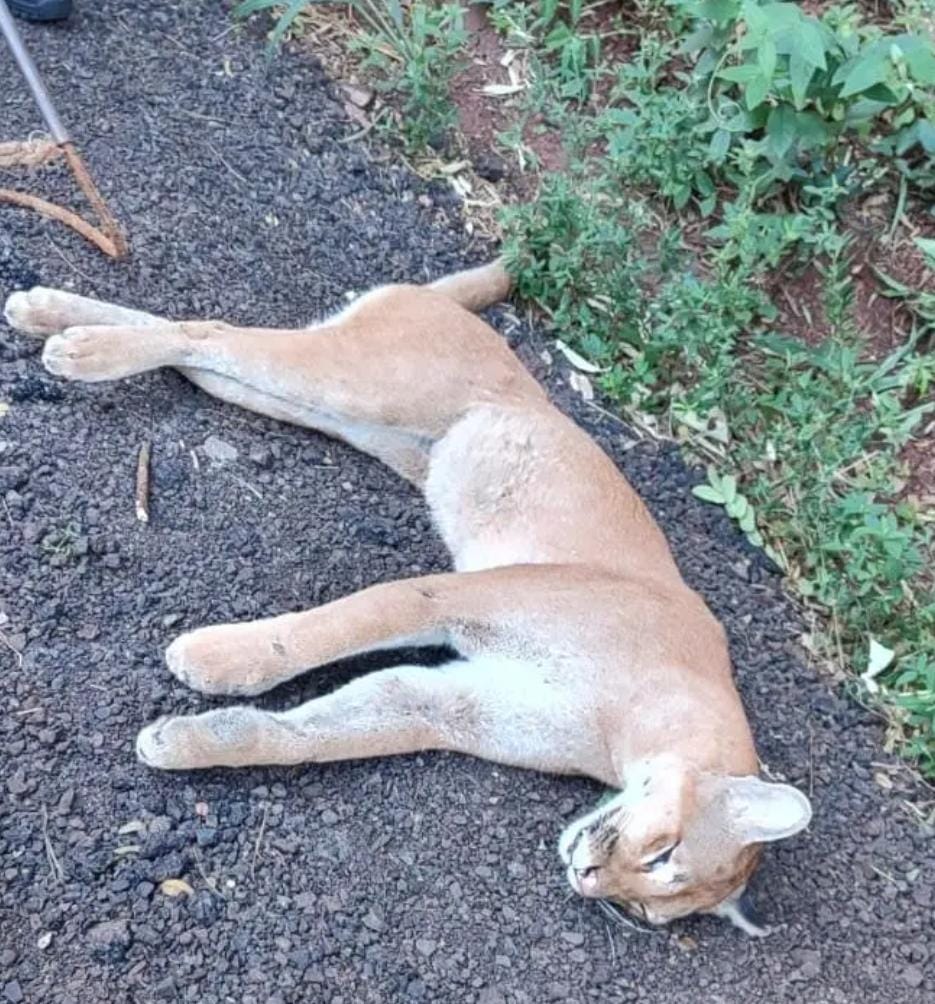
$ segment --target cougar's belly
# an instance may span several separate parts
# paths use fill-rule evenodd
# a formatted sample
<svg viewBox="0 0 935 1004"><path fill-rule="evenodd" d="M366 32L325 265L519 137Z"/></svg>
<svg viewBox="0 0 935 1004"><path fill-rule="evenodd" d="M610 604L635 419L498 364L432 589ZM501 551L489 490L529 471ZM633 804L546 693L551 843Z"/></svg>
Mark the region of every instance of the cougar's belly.
<svg viewBox="0 0 935 1004"><path fill-rule="evenodd" d="M620 501L632 499L641 510L641 504L609 459L586 434L545 401L540 404L483 404L472 407L432 449L425 492L437 526L454 558L456 569L466 571L522 563L606 562L613 557L606 552L621 547L620 526L630 513L620 510Z"/></svg>

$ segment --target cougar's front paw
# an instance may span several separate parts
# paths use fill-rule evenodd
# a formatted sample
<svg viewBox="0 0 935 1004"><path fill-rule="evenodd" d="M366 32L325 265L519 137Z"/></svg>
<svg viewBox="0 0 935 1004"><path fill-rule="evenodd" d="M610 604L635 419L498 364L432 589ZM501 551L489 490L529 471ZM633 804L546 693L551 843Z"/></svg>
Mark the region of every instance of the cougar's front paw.
<svg viewBox="0 0 935 1004"><path fill-rule="evenodd" d="M121 340L115 329L104 327L69 327L61 334L52 335L46 342L42 356L43 365L52 374L70 379L90 382L117 378L128 373L125 341ZM129 372L134 371L131 365Z"/></svg>
<svg viewBox="0 0 935 1004"><path fill-rule="evenodd" d="M269 640L248 625L233 624L205 627L180 636L166 649L165 658L170 672L189 687L206 694L252 696L270 689L289 675L289 663L284 645L275 639Z"/></svg>
<svg viewBox="0 0 935 1004"><path fill-rule="evenodd" d="M170 716L159 719L141 730L137 738L136 750L139 760L150 767L168 770L200 769L215 766L238 766L264 762L257 743L261 736L264 713L249 707L232 707L193 716Z"/></svg>
<svg viewBox="0 0 935 1004"><path fill-rule="evenodd" d="M64 330L74 319L71 315L70 306L77 297L69 293L41 286L37 286L27 291L18 291L11 294L7 299L3 315L12 328L25 333L42 336L55 334Z"/></svg>

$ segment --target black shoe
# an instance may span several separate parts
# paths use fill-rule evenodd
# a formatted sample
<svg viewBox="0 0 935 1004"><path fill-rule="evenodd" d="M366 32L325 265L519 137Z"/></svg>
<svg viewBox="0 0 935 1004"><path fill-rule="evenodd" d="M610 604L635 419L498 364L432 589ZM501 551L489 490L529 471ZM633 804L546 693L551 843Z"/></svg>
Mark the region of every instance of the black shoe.
<svg viewBox="0 0 935 1004"><path fill-rule="evenodd" d="M8 4L13 15L28 21L56 21L68 18L72 11L72 0L8 0Z"/></svg>

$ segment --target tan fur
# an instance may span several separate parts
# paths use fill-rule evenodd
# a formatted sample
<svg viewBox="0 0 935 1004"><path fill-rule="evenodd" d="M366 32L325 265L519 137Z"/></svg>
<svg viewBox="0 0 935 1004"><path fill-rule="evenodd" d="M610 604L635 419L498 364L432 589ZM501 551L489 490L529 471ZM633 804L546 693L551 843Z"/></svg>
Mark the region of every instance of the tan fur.
<svg viewBox="0 0 935 1004"><path fill-rule="evenodd" d="M436 669L407 665L370 674L324 697L280 714L243 706L158 721L140 732L137 749L145 763L168 769L335 760L444 748L538 770L589 775L621 791L611 802L566 828L559 845L570 883L583 895L611 899L655 923L701 909L726 914L750 931L736 904L763 842L792 834L809 822L809 803L793 788L759 781L753 740L732 679L725 634L699 597L684 584L661 531L613 463L574 423L557 411L496 333L470 312L505 296L510 281L498 263L421 286L391 286L372 291L336 317L301 331L240 328L214 321L172 323L144 313L42 288L10 296L5 316L18 329L49 337L42 356L48 370L73 380L109 380L171 365L212 394L247 408L337 436L380 459L422 488L454 561L456 572L379 585L317 609L244 624L207 627L179 637L167 650L168 669L192 687L213 694L257 694L316 666L373 649L444 641L465 658Z"/></svg>

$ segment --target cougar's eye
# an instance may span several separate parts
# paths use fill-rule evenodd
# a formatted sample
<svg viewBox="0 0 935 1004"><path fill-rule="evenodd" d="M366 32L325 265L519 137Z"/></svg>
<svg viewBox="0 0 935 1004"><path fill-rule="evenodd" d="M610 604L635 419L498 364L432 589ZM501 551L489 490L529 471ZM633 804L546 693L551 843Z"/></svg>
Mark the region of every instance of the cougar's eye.
<svg viewBox="0 0 935 1004"><path fill-rule="evenodd" d="M679 844L673 844L650 860L644 863L643 867L644 871L650 872L665 865L670 859L673 852Z"/></svg>

